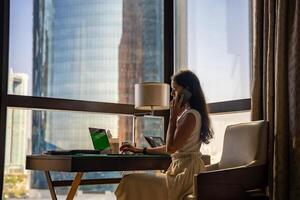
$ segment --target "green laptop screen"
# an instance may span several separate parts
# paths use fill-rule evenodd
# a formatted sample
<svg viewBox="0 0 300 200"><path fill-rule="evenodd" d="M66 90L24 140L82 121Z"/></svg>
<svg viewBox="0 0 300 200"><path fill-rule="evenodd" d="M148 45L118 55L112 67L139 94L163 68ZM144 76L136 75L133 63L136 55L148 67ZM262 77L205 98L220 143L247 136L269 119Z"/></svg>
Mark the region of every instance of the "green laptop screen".
<svg viewBox="0 0 300 200"><path fill-rule="evenodd" d="M96 149L94 150L104 150L110 147L109 141L106 133L105 129L94 129L92 130L91 131L91 136L94 148Z"/></svg>

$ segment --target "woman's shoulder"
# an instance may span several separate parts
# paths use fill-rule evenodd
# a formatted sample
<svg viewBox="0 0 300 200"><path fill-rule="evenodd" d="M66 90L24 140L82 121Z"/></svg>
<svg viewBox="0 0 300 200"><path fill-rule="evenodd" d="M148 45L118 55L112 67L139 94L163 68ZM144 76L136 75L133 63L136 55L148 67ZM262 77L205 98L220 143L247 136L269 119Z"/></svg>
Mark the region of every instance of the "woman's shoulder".
<svg viewBox="0 0 300 200"><path fill-rule="evenodd" d="M187 108L182 114L179 118L179 119L184 118L188 116L188 114L192 114L196 119L196 121L201 119L201 115L200 115L199 111L198 111L195 109L191 108Z"/></svg>
<svg viewBox="0 0 300 200"><path fill-rule="evenodd" d="M190 108L186 110L186 114L191 113L197 118L201 118L201 115L198 110L191 108Z"/></svg>

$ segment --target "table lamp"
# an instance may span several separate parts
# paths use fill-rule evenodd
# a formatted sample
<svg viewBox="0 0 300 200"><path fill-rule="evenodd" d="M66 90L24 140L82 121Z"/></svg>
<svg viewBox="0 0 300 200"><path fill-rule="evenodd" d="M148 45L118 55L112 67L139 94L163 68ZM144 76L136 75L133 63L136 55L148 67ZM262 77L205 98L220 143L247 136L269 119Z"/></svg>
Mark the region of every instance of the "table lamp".
<svg viewBox="0 0 300 200"><path fill-rule="evenodd" d="M146 82L148 83L143 83L135 84L135 109L140 110L151 111L151 115L153 116L155 110L165 110L169 109L170 95L170 88L169 84L156 82ZM133 122L133 142L135 145L135 127L136 115L134 115ZM143 115L146 113L142 113Z"/></svg>
<svg viewBox="0 0 300 200"><path fill-rule="evenodd" d="M150 83L143 83L135 84L135 109L140 110L146 110L151 111L151 115L154 115L154 110L165 110L169 109L170 95L170 88L169 84L163 83L156 83L152 82Z"/></svg>

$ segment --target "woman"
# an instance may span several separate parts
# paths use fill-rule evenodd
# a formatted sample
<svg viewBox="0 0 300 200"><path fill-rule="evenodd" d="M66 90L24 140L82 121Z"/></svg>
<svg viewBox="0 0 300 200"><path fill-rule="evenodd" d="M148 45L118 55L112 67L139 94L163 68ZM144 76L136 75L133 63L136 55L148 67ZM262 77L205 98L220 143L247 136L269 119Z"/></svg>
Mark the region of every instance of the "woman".
<svg viewBox="0 0 300 200"><path fill-rule="evenodd" d="M179 72L173 76L171 85L172 89L172 98L170 109L170 116L167 134L166 145L160 147L139 149L130 145L124 145L120 147L121 151L129 151L135 153L160 154L171 154L172 162L166 173L156 174L132 174L123 177L115 193L118 200L146 200L150 199L161 200L180 200L188 194L192 193L193 179L194 174L198 173L205 170L203 162L201 158L200 148L202 143L208 144L211 138L213 133L210 127L210 123L205 98L198 79L196 75L192 72L187 70Z"/></svg>

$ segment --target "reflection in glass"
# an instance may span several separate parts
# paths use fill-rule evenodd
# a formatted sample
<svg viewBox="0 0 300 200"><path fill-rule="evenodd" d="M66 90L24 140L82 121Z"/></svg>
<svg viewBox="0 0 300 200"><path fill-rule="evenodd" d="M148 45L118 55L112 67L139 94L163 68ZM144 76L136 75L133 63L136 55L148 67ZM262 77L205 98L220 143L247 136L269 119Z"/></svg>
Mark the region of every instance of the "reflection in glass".
<svg viewBox="0 0 300 200"><path fill-rule="evenodd" d="M136 123L135 121L136 136L135 134L136 138L135 139L137 147L142 148L148 146L146 147L150 147L146 140L145 140L144 136L158 136L164 138L164 118L162 117L158 117L150 115L146 115L144 116L139 116L135 117Z"/></svg>

